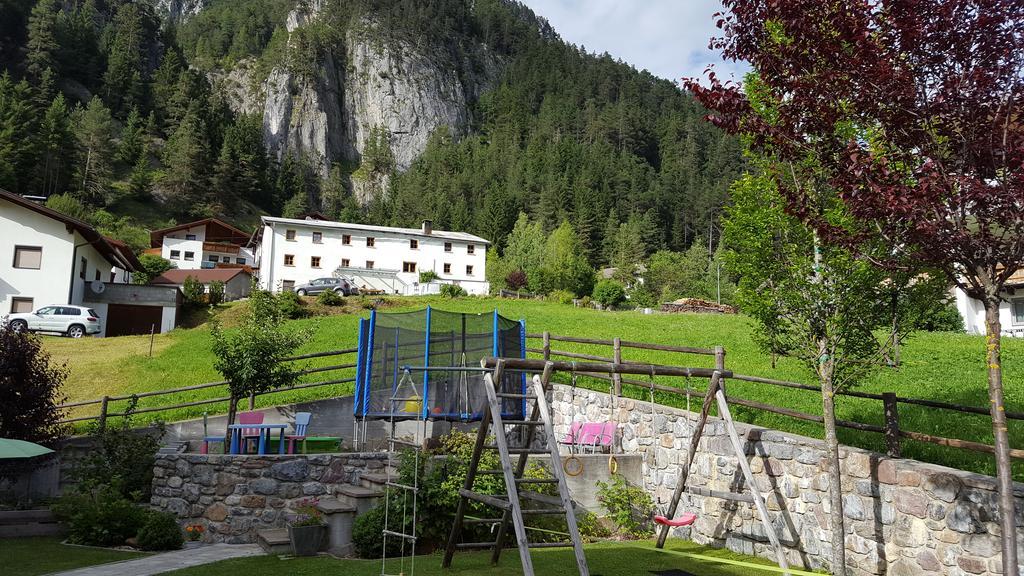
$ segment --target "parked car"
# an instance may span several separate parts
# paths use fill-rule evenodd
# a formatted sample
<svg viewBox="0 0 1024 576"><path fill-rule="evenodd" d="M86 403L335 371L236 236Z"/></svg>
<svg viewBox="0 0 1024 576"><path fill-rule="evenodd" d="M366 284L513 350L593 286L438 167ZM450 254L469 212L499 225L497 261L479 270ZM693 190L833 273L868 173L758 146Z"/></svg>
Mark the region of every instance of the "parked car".
<svg viewBox="0 0 1024 576"><path fill-rule="evenodd" d="M45 332L51 332L64 334L72 338L80 338L88 334L96 334L102 331L101 321L97 313L92 309L79 306L53 305L42 307L30 313L18 313L10 314L7 318L7 323L16 331Z"/></svg>
<svg viewBox="0 0 1024 576"><path fill-rule="evenodd" d="M315 295L325 291L331 290L344 295L358 294L358 290L355 287L349 280L345 278L326 277L312 280L305 284L299 285L294 287L294 291L300 296L311 295Z"/></svg>

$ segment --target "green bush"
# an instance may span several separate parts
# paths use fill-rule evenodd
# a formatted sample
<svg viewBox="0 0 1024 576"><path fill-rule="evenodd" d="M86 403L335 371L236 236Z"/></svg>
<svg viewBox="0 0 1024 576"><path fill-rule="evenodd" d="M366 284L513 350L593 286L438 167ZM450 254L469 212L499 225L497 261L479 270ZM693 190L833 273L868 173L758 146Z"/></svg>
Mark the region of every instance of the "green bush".
<svg viewBox="0 0 1024 576"><path fill-rule="evenodd" d="M605 279L600 281L595 285L592 296L594 300L598 302L605 308L612 308L621 303L625 297L625 291L622 284L614 280Z"/></svg>
<svg viewBox="0 0 1024 576"><path fill-rule="evenodd" d="M182 547L184 540L181 528L178 524L175 515L167 512L150 511L145 522L139 531L137 536L139 547L144 550L151 551L176 550Z"/></svg>
<svg viewBox="0 0 1024 576"><path fill-rule="evenodd" d="M205 293L205 288L199 280L192 276L187 276L182 286L182 292L184 296L184 301L187 306L197 306L203 304Z"/></svg>
<svg viewBox="0 0 1024 576"><path fill-rule="evenodd" d="M208 304L212 306L218 305L224 302L225 298L225 283L221 281L212 281L209 285L206 299Z"/></svg>
<svg viewBox="0 0 1024 576"><path fill-rule="evenodd" d="M964 321L954 303L948 301L944 306L940 308L923 320L920 327L923 330L933 332L954 332L963 333L965 329Z"/></svg>
<svg viewBox="0 0 1024 576"><path fill-rule="evenodd" d="M650 495L641 487L630 485L622 475L615 475L610 483L599 481L595 482L598 489L597 497L609 514L609 517L620 531L622 536L630 538L640 539L649 537L653 534L652 515L654 511L654 504Z"/></svg>
<svg viewBox="0 0 1024 576"><path fill-rule="evenodd" d="M319 304L326 306L338 306L344 304L344 297L339 293L333 290L325 290L318 294L316 299Z"/></svg>
<svg viewBox="0 0 1024 576"><path fill-rule="evenodd" d="M62 496L52 507L53 512L68 528L68 538L72 543L99 546L122 546L128 538L136 536L147 521L149 514L147 510L127 499L117 490L109 485L94 490L74 492Z"/></svg>
<svg viewBox="0 0 1024 576"><path fill-rule="evenodd" d="M547 295L546 299L557 303L571 305L576 296L573 293L567 290L554 290Z"/></svg>
<svg viewBox="0 0 1024 576"><path fill-rule="evenodd" d="M436 272L432 270L428 270L419 273L419 277L418 281L422 284L427 284L436 280L440 278Z"/></svg>
<svg viewBox="0 0 1024 576"><path fill-rule="evenodd" d="M111 421L102 429L95 423L90 426L89 434L97 439L95 447L83 459L76 463L69 476L86 492L102 488L111 488L125 498L136 502L149 500L155 455L160 446L160 441L164 433L164 426L158 422L150 431L133 429L132 418L136 403L133 399L124 409L125 416L118 421Z"/></svg>
<svg viewBox="0 0 1024 576"><path fill-rule="evenodd" d="M307 316L308 312L300 296L294 292L290 291L282 291L276 298L280 311L287 319L299 319Z"/></svg>
<svg viewBox="0 0 1024 576"><path fill-rule="evenodd" d="M452 284L442 284L440 287L439 294L443 297L451 298L464 297L468 295L465 289L458 285Z"/></svg>
<svg viewBox="0 0 1024 576"><path fill-rule="evenodd" d="M638 308L643 308L654 307L657 303L657 299L653 293L642 284L637 284L629 293L629 302L631 306Z"/></svg>

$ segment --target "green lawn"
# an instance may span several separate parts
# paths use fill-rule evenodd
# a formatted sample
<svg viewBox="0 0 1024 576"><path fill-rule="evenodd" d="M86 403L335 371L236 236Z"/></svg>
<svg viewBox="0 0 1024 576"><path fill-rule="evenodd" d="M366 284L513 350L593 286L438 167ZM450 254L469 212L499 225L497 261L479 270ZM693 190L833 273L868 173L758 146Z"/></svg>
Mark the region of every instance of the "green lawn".
<svg viewBox="0 0 1024 576"><path fill-rule="evenodd" d="M750 320L744 316L641 314L637 312L604 312L539 301L468 298L453 301L431 297L403 299L393 310L422 308L427 303L445 310L484 312L497 308L506 318L525 319L528 331L599 338L611 338L700 347L725 346L727 368L745 374L813 383L811 376L795 361L780 359L775 368L751 338ZM65 392L74 400L179 387L220 379L213 367L208 327L200 327L157 336L152 359L148 355L148 336L78 340L46 338L46 346L57 359L68 359L72 374ZM905 344L901 369L880 369L858 387L871 392L893 391L904 397L926 398L982 407L987 406L983 337L944 333L920 333ZM909 430L992 443L991 430L987 417L900 405L901 427ZM812 392L734 381L728 383L729 394L820 415L820 396ZM304 352L355 347L358 313L296 321L296 325L315 327L315 338L303 348ZM903 455L990 474L995 469L990 455L906 441ZM1004 339L1004 373L1008 410L1024 411L1024 342L1009 338ZM741 420L810 436L821 436L819 425L735 406L734 415ZM879 401L842 397L838 401L838 418L882 424L882 409ZM624 359L712 367L712 357L627 349ZM260 406L351 393L351 384L272 394L260 399ZM140 400L140 407L171 404L225 395L223 388ZM843 443L879 450L884 447L880 435L841 430ZM163 413L165 420L199 416L203 410L222 411L226 406L212 405ZM608 356L608 348L558 342L553 348ZM1014 446L1024 446L1024 425L1011 421L1011 441ZM644 388L626 387L624 394L647 399L648 393ZM308 376L307 381L340 378L338 371ZM657 401L682 405L685 401L659 392ZM308 361L309 366L339 364L338 358ZM685 387L683 379L658 378L661 384ZM581 379L581 384L607 390L606 382ZM1015 476L1024 480L1024 466L1017 467ZM704 382L694 380L694 388L703 388ZM221 315L237 315L237 307Z"/></svg>
<svg viewBox="0 0 1024 576"><path fill-rule="evenodd" d="M675 540L668 543L668 552L655 550L651 542L600 543L586 545L586 555L590 572L593 576L645 575L682 569L696 576L746 576L769 575L775 573L756 569L757 565L775 567L770 562L733 553L726 550L706 548L689 542ZM279 576L284 573L293 576L378 576L381 572L380 560L339 560L328 557L300 558L263 556L229 560L168 573L175 576L217 576L225 574L244 574L248 576ZM490 566L490 552L461 553L455 556L451 570L441 570L441 555L417 556L415 564L415 576L489 574L493 576L509 576L523 574L516 549L504 551L498 567ZM541 549L531 551L535 572L539 575L565 575L576 574L575 562L571 549ZM679 555L692 553L741 562L745 565L726 564ZM387 574L399 574L401 567L398 560L391 559L387 567ZM410 574L408 559L404 573Z"/></svg>
<svg viewBox="0 0 1024 576"><path fill-rule="evenodd" d="M60 544L62 539L47 537L0 539L0 558L3 562L3 568L1 572L7 576L34 576L100 564L132 559L145 555L144 553L113 550Z"/></svg>

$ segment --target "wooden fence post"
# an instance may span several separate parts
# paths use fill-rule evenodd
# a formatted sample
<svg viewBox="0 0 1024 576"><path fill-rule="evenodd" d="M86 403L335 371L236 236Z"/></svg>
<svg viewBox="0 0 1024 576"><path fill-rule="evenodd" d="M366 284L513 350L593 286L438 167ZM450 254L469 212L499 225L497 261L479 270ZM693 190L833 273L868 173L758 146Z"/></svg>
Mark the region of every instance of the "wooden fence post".
<svg viewBox="0 0 1024 576"><path fill-rule="evenodd" d="M249 395L248 404L248 410L251 411L255 409L255 400L256 396L254 392Z"/></svg>
<svg viewBox="0 0 1024 576"><path fill-rule="evenodd" d="M618 365L622 364L621 343L621 337L615 337L613 341L613 360L614 364ZM622 386L621 374L617 372L612 374L613 386L613 396L617 398L617 397L621 396Z"/></svg>
<svg viewBox="0 0 1024 576"><path fill-rule="evenodd" d="M100 412L98 420L98 426L101 433L105 430L108 411L109 400L109 396L104 396L101 401Z"/></svg>
<svg viewBox="0 0 1024 576"><path fill-rule="evenodd" d="M888 456L896 458L901 457L901 442L898 412L898 402L896 394L892 392L883 392L883 404L885 423L885 431L886 451Z"/></svg>
<svg viewBox="0 0 1024 576"><path fill-rule="evenodd" d="M544 331L542 335L543 341L542 349L543 351L543 358L545 362L550 360L550 334L548 331Z"/></svg>

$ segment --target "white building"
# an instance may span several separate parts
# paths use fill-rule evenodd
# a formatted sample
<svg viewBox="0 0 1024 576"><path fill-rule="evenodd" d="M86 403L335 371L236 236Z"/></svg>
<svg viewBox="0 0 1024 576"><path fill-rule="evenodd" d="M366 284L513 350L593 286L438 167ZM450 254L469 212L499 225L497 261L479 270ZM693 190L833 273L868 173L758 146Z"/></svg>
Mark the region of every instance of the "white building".
<svg viewBox="0 0 1024 576"><path fill-rule="evenodd" d="M59 304L82 305L89 300L90 288L95 283L129 283L130 273L140 265L128 246L103 236L88 224L6 191L0 189L0 317L9 313L30 312L42 306Z"/></svg>
<svg viewBox="0 0 1024 576"><path fill-rule="evenodd" d="M1017 271L1008 278L1004 291L1001 295L1002 301L1000 305L1000 322L1003 336L1024 336L1024 269ZM981 301L971 298L959 288L955 288L954 292L957 309L964 321L966 331L971 334L979 334L984 335L986 331L985 310L984 305Z"/></svg>
<svg viewBox="0 0 1024 576"><path fill-rule="evenodd" d="M151 232L151 249L147 253L157 254L174 263L177 269L186 269L214 268L220 265L239 266L244 265L253 266L253 252L245 246L251 235L213 217L197 221L157 230Z"/></svg>
<svg viewBox="0 0 1024 576"><path fill-rule="evenodd" d="M262 217L262 226L252 238L261 287L275 291L292 288L314 279L338 275L351 279L357 287L404 295L436 293L440 283L458 284L471 294L488 294L489 285L485 278L487 240L468 233L433 230L430 222L426 220L421 228L400 228L344 223L314 219L294 219ZM419 274L428 271L436 273L439 280L426 285L419 284Z"/></svg>

